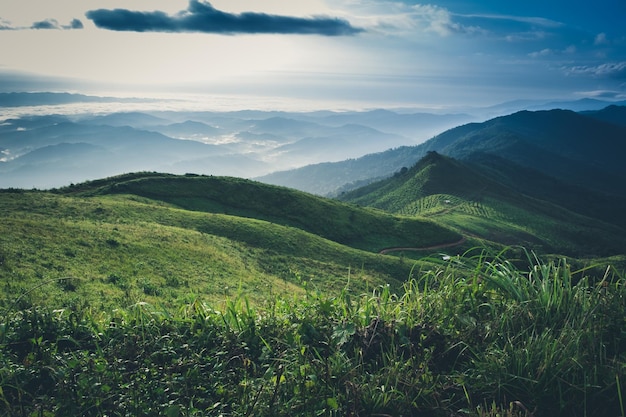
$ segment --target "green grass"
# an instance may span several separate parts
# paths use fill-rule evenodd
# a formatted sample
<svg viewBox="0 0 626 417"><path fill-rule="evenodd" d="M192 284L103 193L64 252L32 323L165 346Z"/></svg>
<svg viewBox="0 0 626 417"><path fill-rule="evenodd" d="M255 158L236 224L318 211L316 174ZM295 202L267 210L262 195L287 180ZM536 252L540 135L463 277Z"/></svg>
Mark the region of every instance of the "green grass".
<svg viewBox="0 0 626 417"><path fill-rule="evenodd" d="M359 294L349 291L351 280L342 291L332 294L308 289L303 297L275 296L256 306L236 293L219 307L197 299L174 310L143 303L104 313L77 307L55 310L36 307L6 311L0 327L0 414L15 416L149 416L153 415L176 416L224 415L233 416L367 416L406 415L490 417L624 415L622 388L626 378L626 334L624 330L626 303L626 281L610 267L600 279L589 279L585 270L573 270L564 260L542 261L530 253L516 251L514 255L526 254L519 267L508 260L510 253L492 254L478 250L419 269L397 292L384 285Z"/></svg>
<svg viewBox="0 0 626 417"><path fill-rule="evenodd" d="M594 220L546 203L531 200L520 206L496 197L486 196L479 201L462 201L455 205L451 204L447 209L432 213L427 216L462 233L482 237L487 240L501 243L505 245L523 245L544 253L558 253L578 257L593 255L599 256L611 254L619 254L625 242L623 231L616 226Z"/></svg>
<svg viewBox="0 0 626 417"><path fill-rule="evenodd" d="M577 257L595 256L599 257L621 254L626 246L626 231L616 223L604 222L579 213L573 205L565 207L521 193L514 184L504 184L497 181L499 175L488 177L470 166L450 158L432 153L406 172L345 194L340 199L406 216L424 217L467 236L477 238L497 246L523 245L543 253L551 253Z"/></svg>
<svg viewBox="0 0 626 417"><path fill-rule="evenodd" d="M379 255L340 244L294 227L251 218L187 210L133 195L103 195L82 197L51 193L22 191L0 193L0 210L3 214L0 226L0 303L6 305L27 291L19 300L23 304L85 303L98 308L117 308L143 301L173 306L197 296L213 303L239 290L255 303L274 293L302 294L304 284L326 291L338 291L349 274L352 279L352 287L360 291L388 282L396 288L408 277L412 262L395 257ZM392 234L379 240L381 246L390 245L394 240ZM393 218L400 228L405 220ZM53 282L40 289L40 284Z"/></svg>
<svg viewBox="0 0 626 417"><path fill-rule="evenodd" d="M388 215L242 180L135 174L48 192L7 190L0 192L0 416L218 416L372 416L405 415L497 417L624 415L623 387L626 382L626 285L623 254L603 259L568 259L560 256L540 257L517 246L498 253L479 248L454 256L413 259L375 254L374 246L411 246L438 229L425 221ZM511 217L521 216L497 200L468 201L449 195L427 197L423 205L428 213L461 228L472 218L486 217L474 224L472 232L531 234L533 228L555 227L529 219L514 229ZM350 245L331 238L329 230L337 236L350 236ZM222 196L213 195L220 187L233 188ZM577 232L563 224L563 233Z"/></svg>
<svg viewBox="0 0 626 417"><path fill-rule="evenodd" d="M157 202L163 202L183 209L264 220L277 224L293 227L354 248L375 252L390 246L403 246L422 247L459 240L461 236L447 228L422 218L402 218L380 211L362 208L290 189L237 178L204 176L178 176L162 174L139 173L83 184L58 191L65 193L82 196L126 194L145 197Z"/></svg>

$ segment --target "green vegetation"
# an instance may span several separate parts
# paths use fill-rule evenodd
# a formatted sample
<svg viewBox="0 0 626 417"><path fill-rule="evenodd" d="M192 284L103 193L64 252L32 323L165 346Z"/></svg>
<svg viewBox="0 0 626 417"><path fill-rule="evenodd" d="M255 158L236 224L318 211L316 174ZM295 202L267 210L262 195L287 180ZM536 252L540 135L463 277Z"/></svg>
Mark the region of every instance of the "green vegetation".
<svg viewBox="0 0 626 417"><path fill-rule="evenodd" d="M462 236L423 218L402 217L240 179L139 173L82 184L51 192L4 190L0 193L0 416L350 416L424 415L428 416L513 417L623 415L626 368L626 276L613 266L626 264L623 253L600 261L554 256L540 258L517 246L498 253L487 249L468 250L463 255L413 259L376 253L383 247L428 247L457 242ZM413 177L426 192L416 198L407 187L387 201L406 215L424 215L481 236L489 248L527 235L529 242L569 250L567 234L580 232L584 219L544 205L507 192L477 194L466 187L436 193L437 165L428 165L428 171L410 169L391 180L400 184ZM602 225L590 244L611 241ZM560 239L534 241L538 230ZM479 190L495 190L487 181ZM453 248L460 254L469 242Z"/></svg>
<svg viewBox="0 0 626 417"><path fill-rule="evenodd" d="M302 293L303 285L315 286L324 291L336 291L343 287L346 276L351 275L352 287L361 291L387 282L397 289L409 275L412 264L404 260L351 248L298 229L261 220L211 213L187 211L141 197L125 195L106 195L90 197L79 197L40 192L0 192L0 210L3 214L0 230L0 277L2 282L0 303L5 306L20 295L20 306L48 304L64 308L75 303L101 309L110 309L127 306L140 301L157 302L172 307L200 295L203 300L215 302L240 291L256 303L272 293ZM58 281L58 285L47 286L44 290L31 290L51 281Z"/></svg>
<svg viewBox="0 0 626 417"><path fill-rule="evenodd" d="M467 236L472 236L483 240L485 244L522 245L544 253L552 253L578 257L608 256L623 253L626 243L626 232L620 223L612 223L607 220L616 217L612 214L603 221L583 214L571 203L572 210L551 201L533 197L518 190L528 185L516 185L509 181L502 182L497 170L488 175L474 166L431 152L411 168L392 177L344 194L339 199L366 206L374 207L398 215L426 217ZM607 198L605 211L610 211L610 202ZM553 195L557 196L557 189L554 185Z"/></svg>
<svg viewBox="0 0 626 417"><path fill-rule="evenodd" d="M43 308L7 309L0 328L0 414L14 416L201 416L209 415L240 416L358 416L407 415L490 417L624 415L623 387L626 382L626 337L624 315L626 308L626 281L610 267L599 281L588 279L583 271L573 271L565 261L541 262L529 253L524 268L515 267L504 253L492 257L482 252L471 252L420 270L397 292L384 285L357 296L346 290L334 294L308 290L303 298L269 297L263 305L253 306L234 294L221 309L196 299L174 311L144 303L107 313L99 313L78 307L59 310Z"/></svg>
<svg viewBox="0 0 626 417"><path fill-rule="evenodd" d="M278 187L238 178L188 175L178 176L154 173L141 173L121 176L74 186L59 191L71 195L87 196L119 194L128 194L166 203L187 210L227 214L240 217L260 219L277 224L294 227L353 248L374 252L389 246L402 246L423 247L460 240L460 235L446 228L422 218L402 218L378 211L366 209L282 187Z"/></svg>

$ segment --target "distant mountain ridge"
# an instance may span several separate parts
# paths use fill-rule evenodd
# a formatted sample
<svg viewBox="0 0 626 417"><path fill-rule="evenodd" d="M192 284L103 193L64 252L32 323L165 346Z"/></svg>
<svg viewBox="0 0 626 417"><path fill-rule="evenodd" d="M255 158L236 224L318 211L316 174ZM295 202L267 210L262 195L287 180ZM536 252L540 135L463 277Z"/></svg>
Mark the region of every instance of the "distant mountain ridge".
<svg viewBox="0 0 626 417"><path fill-rule="evenodd" d="M14 107L31 106L54 105L73 103L97 103L120 102L145 102L147 99L118 98L112 97L104 97L70 93L40 92L16 92L0 93L0 107Z"/></svg>
<svg viewBox="0 0 626 417"><path fill-rule="evenodd" d="M52 188L93 179L140 171L154 171L178 174L189 173L236 176L250 178L276 171L327 161L338 161L422 141L433 131L439 131L471 118L467 115L403 114L380 110L360 112L270 112L249 110L230 112L179 111L121 112L104 114L34 115L5 118L0 124L0 187ZM84 99L79 97L47 93L42 96L15 95L13 103L19 103L19 98L38 99L43 106L48 98L62 101ZM67 154L59 152L51 159L51 147L62 145ZM92 144L91 152L79 151L78 144Z"/></svg>
<svg viewBox="0 0 626 417"><path fill-rule="evenodd" d="M626 103L622 105L611 105L606 107L601 110L597 111L584 111L580 113L586 115L593 118L607 122L612 123L623 126L626 126Z"/></svg>
<svg viewBox="0 0 626 417"><path fill-rule="evenodd" d="M425 112L414 109L378 109L355 111L191 111L161 110L108 113L102 109L118 107L98 103L121 99L64 93L4 93L0 98L10 107L0 125L0 187L22 187L51 188L103 177L144 170L181 174L188 173L237 176L256 179L324 195L335 195L385 177L414 164L431 149L460 159L480 149L523 166L552 171L542 171L563 181L589 187L600 187L608 193L620 187L623 176L618 166L625 117L622 103L588 99L565 102L517 101L487 108ZM557 123L556 119L568 119L548 111L547 122L538 122L537 112L523 112L502 116L507 109L534 109L549 106L588 110L577 115L587 119L580 125L574 118ZM68 115L35 116L45 109L18 109L22 104L36 106L57 105L53 111L66 109ZM598 144L588 151L577 145L585 144L584 132L588 138L598 131L603 133L592 140ZM78 106L62 104L97 102L97 107L84 105L85 112L97 110L97 114L77 114ZM481 123L485 114L493 114L500 117ZM445 135L455 143L445 150ZM574 161L580 167L575 173L569 170ZM145 101L149 99L123 99L127 101ZM512 123L515 117L521 119L520 123ZM54 153L52 147L65 150ZM88 153L84 144L92 145ZM590 111L602 106L607 109ZM598 149L606 149L604 156Z"/></svg>
<svg viewBox="0 0 626 417"><path fill-rule="evenodd" d="M480 124L472 124L450 130L441 134L424 144L423 148L427 151L432 150L463 160L475 152L483 152L504 158L523 166L529 167L567 182L571 182L612 192L626 179L626 168L623 163L623 159L626 154L626 128L567 110L534 111L523 111L507 116L500 117Z"/></svg>
<svg viewBox="0 0 626 417"><path fill-rule="evenodd" d="M477 152L508 160L520 166L536 170L564 182L613 194L619 194L626 177L626 165L622 164L626 156L626 126L617 122L623 118L624 107L615 106L598 112L576 113L568 110L524 111L492 119L482 123L471 123L448 130L419 145L394 149L338 163L313 165L290 171L273 173L258 179L266 182L293 187L314 193L336 195L377 179L387 177L403 168L412 166L430 151L435 151L461 160L469 158Z"/></svg>

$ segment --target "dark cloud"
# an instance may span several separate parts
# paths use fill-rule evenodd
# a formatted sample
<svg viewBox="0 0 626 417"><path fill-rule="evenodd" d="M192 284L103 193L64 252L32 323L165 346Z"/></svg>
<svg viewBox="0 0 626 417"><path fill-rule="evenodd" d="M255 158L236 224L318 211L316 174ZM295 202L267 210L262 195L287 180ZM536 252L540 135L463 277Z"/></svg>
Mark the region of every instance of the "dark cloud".
<svg viewBox="0 0 626 417"><path fill-rule="evenodd" d="M83 29L83 23L78 19L73 19L68 26L65 26L62 28L67 29Z"/></svg>
<svg viewBox="0 0 626 417"><path fill-rule="evenodd" d="M110 10L106 9L91 10L86 13L87 18L93 21L97 27L117 31L154 32L196 32L229 34L242 33L256 34L261 33L270 34L313 34L329 36L353 35L363 30L352 26L348 22L342 19L327 17L317 17L305 18L275 15L251 12L236 14L228 13L215 9L210 3L197 0L190 0L188 9L172 16L159 11L147 12L142 12L119 9Z"/></svg>
<svg viewBox="0 0 626 417"><path fill-rule="evenodd" d="M36 22L32 24L31 29L60 29L59 22L54 19L47 19L42 21Z"/></svg>
<svg viewBox="0 0 626 417"><path fill-rule="evenodd" d="M55 30L63 29L67 30L68 29L82 29L83 25L81 21L77 19L73 19L68 25L60 25L58 21L54 19L45 19L45 20L33 23L30 29L57 29Z"/></svg>

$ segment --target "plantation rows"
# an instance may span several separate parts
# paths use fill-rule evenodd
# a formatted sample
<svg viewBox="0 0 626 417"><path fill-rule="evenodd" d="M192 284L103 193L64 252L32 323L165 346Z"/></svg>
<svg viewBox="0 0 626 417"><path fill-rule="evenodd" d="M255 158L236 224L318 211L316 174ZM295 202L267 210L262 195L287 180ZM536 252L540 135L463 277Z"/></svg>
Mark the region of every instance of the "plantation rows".
<svg viewBox="0 0 626 417"><path fill-rule="evenodd" d="M273 298L253 308L243 297L235 297L217 311L196 300L174 312L139 302L128 309L103 312L76 307L63 310L9 307L0 326L0 416L318 416L428 415L433 416L549 416L624 415L622 392L626 379L626 281L609 267L603 277L585 277L585 271L574 271L564 262L541 262L533 255L518 251L509 255L527 260L521 269L501 255L489 256L480 251L442 262L436 268L417 272L398 295L385 286L356 298L347 290L333 296L308 291L301 299Z"/></svg>
<svg viewBox="0 0 626 417"><path fill-rule="evenodd" d="M430 214L434 214L451 208L459 204L462 200L455 196L440 194L435 194L420 198L412 202L401 210L398 214L407 215L417 215L426 216Z"/></svg>
<svg viewBox="0 0 626 417"><path fill-rule="evenodd" d="M499 219L503 217L497 207L491 207L495 203L491 200L489 204L485 204L480 201L468 199L462 197L444 194L431 195L415 200L405 207L398 211L398 214L414 216L420 216L439 215L451 212L456 212L465 213L477 217L488 219Z"/></svg>
<svg viewBox="0 0 626 417"><path fill-rule="evenodd" d="M480 217L486 219L498 219L502 217L501 213L497 210L489 206L477 201L473 201L469 202L466 202L458 207L459 211L467 213L473 216Z"/></svg>

